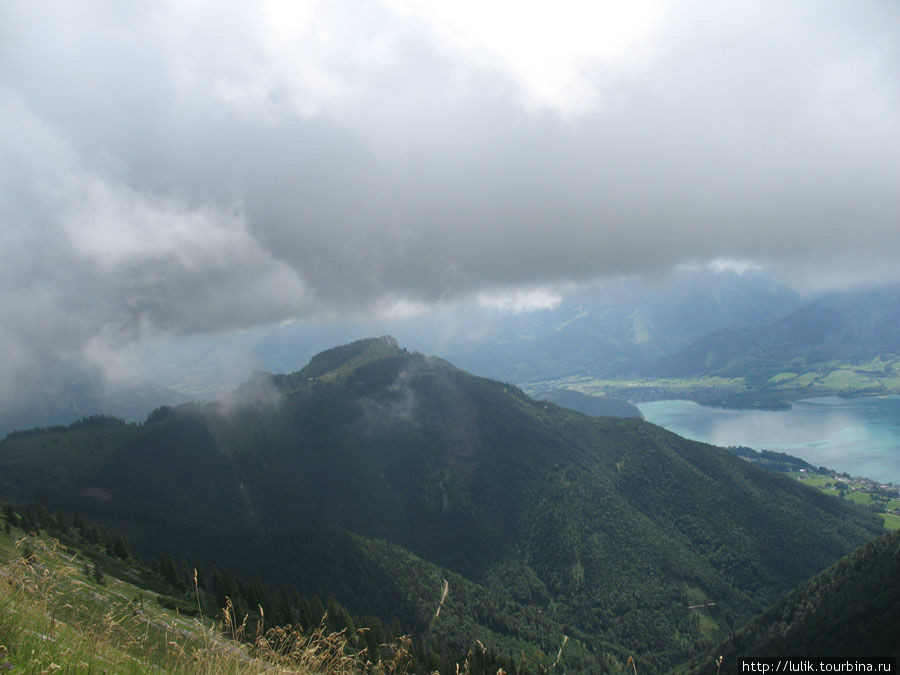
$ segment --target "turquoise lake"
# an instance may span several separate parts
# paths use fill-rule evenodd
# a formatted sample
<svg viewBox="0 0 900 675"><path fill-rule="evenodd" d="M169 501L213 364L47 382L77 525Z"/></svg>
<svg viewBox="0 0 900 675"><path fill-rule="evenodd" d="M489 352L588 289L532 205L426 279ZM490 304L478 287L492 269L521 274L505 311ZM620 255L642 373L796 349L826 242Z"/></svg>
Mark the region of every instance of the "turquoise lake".
<svg viewBox="0 0 900 675"><path fill-rule="evenodd" d="M824 397L798 401L787 411L731 410L706 407L689 401L671 400L637 404L646 419L688 438L723 446L738 446L781 451L799 457L816 466L824 466L842 472L900 484L900 396L854 398Z"/></svg>

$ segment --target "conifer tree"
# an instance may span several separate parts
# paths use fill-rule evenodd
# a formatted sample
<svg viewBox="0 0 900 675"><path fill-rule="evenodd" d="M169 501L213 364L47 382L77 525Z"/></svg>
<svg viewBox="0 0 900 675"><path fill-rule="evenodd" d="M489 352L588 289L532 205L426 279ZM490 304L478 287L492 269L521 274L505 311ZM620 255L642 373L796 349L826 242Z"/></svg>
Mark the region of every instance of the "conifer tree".
<svg viewBox="0 0 900 675"><path fill-rule="evenodd" d="M84 534L84 537L87 543L97 546L102 544L102 535L96 523L91 522L87 527Z"/></svg>
<svg viewBox="0 0 900 675"><path fill-rule="evenodd" d="M46 531L54 525L50 514L47 508L42 503L37 507L35 520L37 527Z"/></svg>
<svg viewBox="0 0 900 675"><path fill-rule="evenodd" d="M110 528L106 533L108 538L105 546L108 554L121 560L126 561L132 557L132 553L128 542L124 535L118 531Z"/></svg>
<svg viewBox="0 0 900 675"><path fill-rule="evenodd" d="M26 508L20 519L20 526L27 534L36 533L38 529L39 529L29 508Z"/></svg>
<svg viewBox="0 0 900 675"><path fill-rule="evenodd" d="M105 585L105 576L99 563L100 562L95 561L93 567L92 573L92 577L97 584L101 585Z"/></svg>
<svg viewBox="0 0 900 675"><path fill-rule="evenodd" d="M159 558L159 571L161 576L168 584L174 588L183 590L183 583L179 576L177 569L171 555L166 555Z"/></svg>
<svg viewBox="0 0 900 675"><path fill-rule="evenodd" d="M9 504L3 504L3 511L6 522L14 526L19 526L19 520L17 515L13 509Z"/></svg>
<svg viewBox="0 0 900 675"><path fill-rule="evenodd" d="M79 513L75 512L72 519L72 528L78 531L79 534L84 537L86 529L85 523Z"/></svg>

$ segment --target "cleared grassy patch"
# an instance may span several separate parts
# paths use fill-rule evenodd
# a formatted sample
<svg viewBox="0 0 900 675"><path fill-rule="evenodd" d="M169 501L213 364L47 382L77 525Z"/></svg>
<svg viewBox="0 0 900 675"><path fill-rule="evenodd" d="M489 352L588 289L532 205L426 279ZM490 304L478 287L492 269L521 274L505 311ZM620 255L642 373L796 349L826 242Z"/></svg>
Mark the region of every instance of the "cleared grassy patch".
<svg viewBox="0 0 900 675"><path fill-rule="evenodd" d="M831 478L822 475L799 473L792 473L791 475L798 478L805 484L816 488L825 493L838 497L840 493L839 489L830 486L836 482ZM871 493L860 489L845 492L844 499L865 506L870 504L874 501ZM879 513L884 521L884 528L891 530L900 529L900 515L888 513ZM900 497L886 503L884 508L888 511L900 508Z"/></svg>
<svg viewBox="0 0 900 675"><path fill-rule="evenodd" d="M900 516L893 514L883 513L879 514L884 520L884 527L889 530L900 530Z"/></svg>
<svg viewBox="0 0 900 675"><path fill-rule="evenodd" d="M865 505L871 503L872 501L871 495L869 493L860 491L852 491L845 494L844 498L848 500L858 504Z"/></svg>
<svg viewBox="0 0 900 675"><path fill-rule="evenodd" d="M838 369L827 374L822 380L822 385L829 388L839 390L866 388L872 386L874 380L850 369Z"/></svg>
<svg viewBox="0 0 900 675"><path fill-rule="evenodd" d="M805 387L812 385L818 381L821 375L815 372L809 372L799 375L794 381L790 382L792 386Z"/></svg>
<svg viewBox="0 0 900 675"><path fill-rule="evenodd" d="M694 390L711 391L720 391L724 393L734 393L746 390L744 378L732 378L716 376L704 376L693 378L595 378L590 376L574 375L561 378L531 383L524 383L520 385L526 393L534 394L551 389L570 389L589 395L607 395L627 398L628 391L637 391L650 389L659 390L672 398L677 398L680 394L689 393Z"/></svg>
<svg viewBox="0 0 900 675"><path fill-rule="evenodd" d="M379 340L375 340L367 347L364 352L352 358L338 368L319 377L323 381L331 381L341 377L345 377L353 372L357 369L371 362L395 356L397 350L396 345Z"/></svg>
<svg viewBox="0 0 900 675"><path fill-rule="evenodd" d="M698 627L700 635L704 638L712 638L719 632L719 625L707 614L701 612L698 616Z"/></svg>
<svg viewBox="0 0 900 675"><path fill-rule="evenodd" d="M836 480L827 476L816 474L800 474L800 480L805 484L820 488L832 487Z"/></svg>
<svg viewBox="0 0 900 675"><path fill-rule="evenodd" d="M798 377L798 373L788 372L781 372L771 377L769 381L774 384L777 384L791 380L792 380Z"/></svg>

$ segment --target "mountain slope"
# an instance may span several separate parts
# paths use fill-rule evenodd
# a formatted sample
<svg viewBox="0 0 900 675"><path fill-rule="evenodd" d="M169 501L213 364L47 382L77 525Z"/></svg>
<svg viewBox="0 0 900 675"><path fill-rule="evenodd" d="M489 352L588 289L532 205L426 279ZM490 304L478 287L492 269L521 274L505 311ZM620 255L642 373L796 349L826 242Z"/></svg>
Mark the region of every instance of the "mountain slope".
<svg viewBox="0 0 900 675"><path fill-rule="evenodd" d="M739 657L832 657L849 658L900 657L900 567L900 532L893 532L870 542L817 576L802 584L725 641L694 661L691 672L709 672L709 664L720 654L733 671Z"/></svg>
<svg viewBox="0 0 900 675"><path fill-rule="evenodd" d="M799 307L802 300L792 291L761 271L734 272L680 269L661 280L643 282L632 279L620 279L566 293L561 302L552 309L516 312L498 311L488 306L433 314L426 322L421 319L395 320L364 329L357 325L339 324L317 325L300 323L275 327L253 347L254 355L268 369L279 371L294 368L322 347L363 332L390 332L406 344L415 344L428 353L438 354L470 372L515 383L552 380L571 374L590 374L599 377L633 374L663 357L676 353L712 331L741 326L765 324Z"/></svg>
<svg viewBox="0 0 900 675"><path fill-rule="evenodd" d="M332 558L327 540L302 533L326 530L384 540L491 592L480 599L484 617L540 616L577 639L600 663L606 654L638 653L658 670L686 659L723 631L733 629L792 588L882 530L866 511L752 466L721 449L692 442L637 419L594 418L529 398L513 386L472 376L439 359L412 354L385 338L361 341L320 354L297 374L255 377L226 401L158 410L143 427L29 435L0 443L0 488L8 501L38 501L103 519L129 534L140 551L167 546L188 560L233 560L240 570L299 586L308 578L353 610L387 607L407 583L354 583L355 570L371 568L370 546L344 546L347 556ZM313 574L289 561L314 559L334 561ZM708 601L718 605L701 619L686 606ZM529 621L511 619L504 635L520 634ZM434 609L434 596L411 610L425 616Z"/></svg>
<svg viewBox="0 0 900 675"><path fill-rule="evenodd" d="M714 374L762 380L780 371L803 369L830 361L864 363L879 357L900 355L900 287L887 287L828 294L773 322L756 327L721 330L707 335L673 356L664 359L647 369L646 373L661 377L676 377L700 374Z"/></svg>
<svg viewBox="0 0 900 675"><path fill-rule="evenodd" d="M164 404L175 404L187 401L188 397L174 390L146 381L109 383L99 370L64 364L51 364L46 369L35 372L27 383L20 383L12 400L5 400L0 408L0 436L22 428L67 424L77 418L98 414L108 414L129 419L142 419L153 409Z"/></svg>
<svg viewBox="0 0 900 675"><path fill-rule="evenodd" d="M641 411L633 404L623 400L610 397L587 395L571 389L553 389L541 393L540 398L550 401L560 406L594 416L634 417L644 419Z"/></svg>

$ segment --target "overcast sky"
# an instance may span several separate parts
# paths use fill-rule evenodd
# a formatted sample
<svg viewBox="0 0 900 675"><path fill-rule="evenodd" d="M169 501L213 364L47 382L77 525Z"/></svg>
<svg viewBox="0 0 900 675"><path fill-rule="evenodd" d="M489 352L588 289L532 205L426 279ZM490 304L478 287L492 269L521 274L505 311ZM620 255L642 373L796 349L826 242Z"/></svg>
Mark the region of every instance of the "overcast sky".
<svg viewBox="0 0 900 675"><path fill-rule="evenodd" d="M5 391L28 369L54 358L125 360L136 343L160 336L236 329L294 318L425 311L436 303L477 302L521 308L546 306L566 285L609 275L657 273L681 264L730 259L761 266L801 283L833 284L893 278L900 267L900 4L894 0L816 0L568 2L386 0L382 2L20 2L0 1L0 350L5 360L0 386Z"/></svg>

